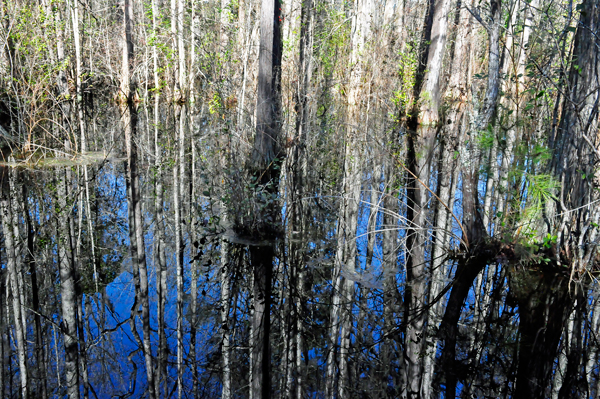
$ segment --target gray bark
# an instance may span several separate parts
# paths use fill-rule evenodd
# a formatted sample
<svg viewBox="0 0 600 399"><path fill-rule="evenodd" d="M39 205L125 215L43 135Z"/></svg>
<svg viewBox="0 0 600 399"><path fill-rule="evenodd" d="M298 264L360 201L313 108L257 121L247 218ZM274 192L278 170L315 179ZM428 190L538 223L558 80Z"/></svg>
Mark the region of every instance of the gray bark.
<svg viewBox="0 0 600 399"><path fill-rule="evenodd" d="M23 197L24 213L27 231L27 253L25 257L29 270L31 283L32 305L32 309L34 313L35 345L35 358L36 358L38 378L40 381L39 391L42 398L48 398L47 387L47 381L48 375L46 357L46 350L44 346L44 338L42 330L42 323L40 314L41 310L40 304L39 291L40 287L38 281L38 266L34 256L35 250L34 238L35 232L29 206L27 199L28 191L25 185L23 187ZM0 347L0 356L3 356L3 352ZM0 387L0 395L3 395L3 391ZM2 306L0 302L0 318ZM0 321L0 331L2 331L2 326Z"/></svg>
<svg viewBox="0 0 600 399"><path fill-rule="evenodd" d="M158 330L159 339L158 356L155 385L155 392L158 397L163 397L167 395L168 389L166 380L167 376L167 347L165 317L165 304L167 292L167 288L166 279L167 275L165 253L164 230L162 170L162 148L159 138L160 104L160 91L154 91L154 98L153 125L154 129L154 150L156 174L155 181L155 240L154 261L157 290L157 308ZM152 50L154 87L158 88L160 84L158 66L158 50L155 42ZM153 33L157 35L157 21L158 9L156 0L152 0L152 23ZM160 387L163 383L164 390L162 396Z"/></svg>
<svg viewBox="0 0 600 399"><path fill-rule="evenodd" d="M252 151L248 164L249 172L260 186L264 187L268 196L276 196L278 192L279 178L279 171L272 166L280 165L279 157L285 155L279 153L280 117L280 81L282 52L280 18L280 8L275 0L263 0L261 4L260 21L260 38L258 80L256 110L256 132ZM258 197L260 212L254 211L256 222L254 226L249 226L245 223L240 226L241 230L269 241L265 246L249 245L250 259L254 277L253 291L254 301L254 313L252 317L252 327L253 331L251 387L254 399L268 399L271 395L271 356L270 352L271 296L274 253L273 239L278 235L277 223L280 212L279 207L275 202L268 204Z"/></svg>
<svg viewBox="0 0 600 399"><path fill-rule="evenodd" d="M223 369L222 384L223 386L221 395L222 399L230 399L232 395L231 388L231 365L230 361L231 355L231 337L229 324L230 300L230 291L229 286L230 282L229 273L229 243L222 239L221 244L221 265L219 270L221 290L221 323L222 339L221 348L223 359Z"/></svg>
<svg viewBox="0 0 600 399"><path fill-rule="evenodd" d="M177 328L177 358L176 362L177 368L177 390L178 398L181 399L183 395L183 374L184 370L183 353L183 272L183 251L181 217L181 207L179 182L179 161L173 166L173 193L175 228L176 288L177 292L176 306Z"/></svg>
<svg viewBox="0 0 600 399"><path fill-rule="evenodd" d="M307 132L310 127L311 104L309 100L309 95L312 85L313 63L313 25L314 13L312 0L307 0L302 2L300 14L300 35L298 73L299 78L296 94L296 118L295 135L288 157L288 167L290 178L290 202L292 206L289 222L290 237L303 237L307 231L307 223L303 199L306 188L307 162L307 155L305 151ZM295 321L294 337L290 337L295 341L295 356L294 373L289 373L296 378L296 390L295 397L299 399L303 397L303 385L305 370L302 360L304 327L303 320L305 313L304 285L306 249L307 243L305 239L300 243L294 241L290 243L292 275L294 279L290 288L295 291L293 321Z"/></svg>
<svg viewBox="0 0 600 399"><path fill-rule="evenodd" d="M550 137L550 146L554 153L549 169L560 182L560 190L557 194L557 200L546 202L545 216L546 230L540 233L557 233L555 267L567 266L571 274L567 280L561 273L553 270L544 273L543 278L536 271L513 273L510 280L511 289L516 295L519 306L521 339L515 391L515 398L543 398L550 381L554 360L561 336L574 299L574 293L568 289L573 281L582 281L582 276L587 275L591 259L597 255L596 228L591 228L598 220L598 209L589 205L598 198L596 177L592 177L593 170L599 159L596 148L598 117L600 58L598 32L600 28L600 9L597 1L584 1L581 5L581 14L573 46L573 62L570 73L560 123L555 137Z"/></svg>
<svg viewBox="0 0 600 399"><path fill-rule="evenodd" d="M127 156L127 173L126 180L128 199L129 227L130 248L136 288L136 293L131 317L133 321L138 311L137 307L141 305L141 314L143 334L143 351L145 362L149 398L155 399L154 370L151 346L148 280L141 205L137 148L135 142L137 131L137 106L135 102L135 83L133 76L134 61L132 20L133 14L132 6L128 0L124 0L123 7L123 24L121 90L120 99L122 124L124 132ZM132 322L133 330L136 324Z"/></svg>
<svg viewBox="0 0 600 399"><path fill-rule="evenodd" d="M26 327L22 322L24 309L23 308L24 304L21 299L18 275L21 271L17 259L18 259L16 238L14 235L13 205L9 193L3 191L0 201L0 211L2 214L2 222L5 248L7 260L7 268L11 291L13 316L16 339L19 369L20 387L21 396L25 399L29 397L28 374L28 370L26 358L27 354Z"/></svg>
<svg viewBox="0 0 600 399"><path fill-rule="evenodd" d="M589 0L581 4L583 9L575 38L573 59L577 64L572 67L569 78L568 97L565 101L561 121L555 137L551 142L554 155L551 166L552 171L560 182L561 187L555 213L561 212L561 216L554 216L552 208L548 209L548 232L558 231L558 245L567 251L567 257L572 258L572 269L579 273L586 270L592 257L597 251L597 246L593 244L597 229L588 227L598 221L598 207L587 206L596 198L594 168L600 157L596 149L596 131L598 124L598 103L600 96L598 89L600 76L600 52L597 47L600 41L596 35L600 25L597 2ZM569 212L572 208L578 211Z"/></svg>
<svg viewBox="0 0 600 399"><path fill-rule="evenodd" d="M5 395L7 382L7 376L6 369L8 368L8 364L6 354L7 339L6 326L10 323L8 312L5 312L5 304L7 301L8 295L4 295L7 291L6 277L6 273L2 272L0 275L0 365L2 368L0 371L0 395Z"/></svg>
<svg viewBox="0 0 600 399"><path fill-rule="evenodd" d="M432 19L432 22L427 21L426 24L432 23L430 27L426 25L425 29L430 29L429 40L429 44L427 50L427 66L422 88L419 97L421 103L421 107L419 115L421 125L435 125L438 123L441 99L441 80L443 68L443 59L445 52L447 36L448 18L452 0L431 0L429 6L428 12Z"/></svg>
<svg viewBox="0 0 600 399"><path fill-rule="evenodd" d="M256 133L251 158L252 170L265 170L269 168L273 160L279 152L279 103L281 56L281 33L279 23L280 10L273 0L263 0L261 4L260 21L259 73L258 78L256 113Z"/></svg>
<svg viewBox="0 0 600 399"><path fill-rule="evenodd" d="M77 306L75 262L73 256L73 250L72 237L70 225L71 221L71 207L67 202L68 196L66 171L62 170L58 177L58 207L60 240L58 245L59 267L61 286L61 299L62 319L61 328L64 335L65 359L65 381L67 388L67 393L70 399L79 399L79 353L77 329Z"/></svg>
<svg viewBox="0 0 600 399"><path fill-rule="evenodd" d="M435 1L431 0L424 24L422 43L424 49L421 57L424 62L417 72L417 81L415 87L419 92L420 110L407 127L412 131L408 140L408 159L409 181L407 211L409 226L407 242L407 266L405 298L405 316L407 320L405 338L405 361L408 399L421 397L423 370L423 361L425 353L424 327L427 316L425 309L426 293L426 259L425 254L427 223L427 203L429 179L439 116L440 98L440 83L442 68L442 61L446 45L447 17L451 2L447 0Z"/></svg>
<svg viewBox="0 0 600 399"><path fill-rule="evenodd" d="M506 133L506 143L502 158L498 181L499 185L496 189L496 209L504 221L509 210L508 195L508 175L511 163L513 162L514 150L517 135L516 126L511 126ZM507 31L506 41L504 53L504 62L502 68L502 75L505 76L509 73L509 68L513 63L513 58L511 54L514 49L514 43L515 29L518 19L519 12L518 12L520 1L516 0L513 5L512 14ZM524 78L525 72L525 64L518 61L516 73L517 81L517 89L514 94L518 102L521 95L519 92L519 84ZM529 21L526 20L523 35L523 45L528 45L528 33L531 29L528 25ZM502 83L502 92L508 92L512 89L509 80L505 79ZM520 106L517 102L514 114L514 122L519 118ZM507 96L503 96L500 101L503 106L512 108L511 104L507 104ZM519 47L519 52L523 57L525 54L524 47ZM524 75L520 79L518 75Z"/></svg>

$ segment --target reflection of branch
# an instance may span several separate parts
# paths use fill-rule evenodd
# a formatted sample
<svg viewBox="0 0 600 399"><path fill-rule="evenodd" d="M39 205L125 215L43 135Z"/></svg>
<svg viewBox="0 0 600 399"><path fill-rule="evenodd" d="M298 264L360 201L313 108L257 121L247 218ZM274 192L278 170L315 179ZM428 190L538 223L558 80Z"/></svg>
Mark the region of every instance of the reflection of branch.
<svg viewBox="0 0 600 399"><path fill-rule="evenodd" d="M489 33L491 29L489 25L483 21L478 11L476 12L472 10L472 9L465 5L464 7Z"/></svg>
<svg viewBox="0 0 600 399"><path fill-rule="evenodd" d="M429 188L427 184L426 184L418 177L411 171L400 161L396 160L399 165L406 171L416 180L428 191L447 209L458 224L463 234L464 239L461 238L460 240L465 246L465 248L469 248L469 244L467 235L462 224L452 210L448 206L445 202L440 199L438 195Z"/></svg>
<svg viewBox="0 0 600 399"><path fill-rule="evenodd" d="M368 201L362 200L359 202L368 205L371 207L377 207L384 214L391 215L408 224L411 222L404 216L392 211L386 209L381 207L377 204L373 204ZM356 241L360 238L369 234L383 232L387 231L398 230L395 226L394 228L382 228L368 231L355 237ZM459 237L450 230L442 229L438 227L431 227L432 230L444 231L461 241L461 238ZM417 230L421 229L424 230L430 229L426 227L419 227L417 228L411 228L411 230ZM445 207L445 204L440 200L440 201ZM449 209L446 205L446 209L450 210Z"/></svg>
<svg viewBox="0 0 600 399"><path fill-rule="evenodd" d="M6 139L10 143L17 143L17 140L10 134L0 125L0 136L2 139Z"/></svg>
<svg viewBox="0 0 600 399"><path fill-rule="evenodd" d="M133 360L133 356L138 352L141 351L141 348L137 348L128 355L127 357L132 366L132 370L130 376L130 382L129 391L122 395L118 396L118 398L123 399L131 397L135 393L137 380L137 363Z"/></svg>
<svg viewBox="0 0 600 399"><path fill-rule="evenodd" d="M22 309L23 308L27 310L36 315L41 317L49 323L56 327L62 332L66 335L68 335L72 338L76 340L78 340L78 338L70 335L63 331L64 329L63 327L47 316L36 311L25 305L22 305Z"/></svg>
<svg viewBox="0 0 600 399"><path fill-rule="evenodd" d="M86 350L87 350L92 347L97 345L101 342L101 338L105 335L109 333L117 331L121 326L129 321L129 319L125 319L117 324L113 328L103 329L96 338L96 339L86 345Z"/></svg>
<svg viewBox="0 0 600 399"><path fill-rule="evenodd" d="M120 328L121 326L129 321L129 318L122 321L118 323L112 328L104 329L100 331L98 337L94 340L86 345L83 345L86 343L80 341L79 337L68 334L65 330L62 324L63 323L59 324L47 316L34 310L26 305L22 305L23 308L32 313L42 318L47 322L52 325L58 328L64 335L69 337L79 342L79 344L87 350L92 347L98 345L101 337L109 333L114 332Z"/></svg>

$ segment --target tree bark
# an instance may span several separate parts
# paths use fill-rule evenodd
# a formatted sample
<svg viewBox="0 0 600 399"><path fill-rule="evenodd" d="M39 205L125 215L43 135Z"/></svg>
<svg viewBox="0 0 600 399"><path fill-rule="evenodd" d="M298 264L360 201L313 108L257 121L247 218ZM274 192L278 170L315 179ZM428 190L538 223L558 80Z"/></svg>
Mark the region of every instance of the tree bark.
<svg viewBox="0 0 600 399"><path fill-rule="evenodd" d="M511 290L519 305L519 313L520 317L519 330L520 335L516 385L514 395L516 399L535 398L541 399L549 396L547 390L551 377L552 369L557 347L569 314L568 310L573 303L568 288L568 278L556 273L542 273L536 270L523 270L519 272L515 270L510 276L509 282Z"/></svg>
<svg viewBox="0 0 600 399"><path fill-rule="evenodd" d="M0 371L0 395L6 395L8 361L6 355L7 339L6 328L9 323L9 315L7 311L5 314L5 304L7 304L8 297L7 292L7 279L6 272L1 272L0 275L0 364L2 368Z"/></svg>
<svg viewBox="0 0 600 399"><path fill-rule="evenodd" d="M11 199L13 193L11 186L10 193L2 191L0 201L0 211L2 214L2 220L4 243L7 260L6 264L9 278L12 297L13 316L16 339L19 369L20 387L21 396L25 399L29 398L28 373L28 368L26 360L27 355L26 326L22 324L23 314L23 304L19 294L20 288L17 274L22 272L19 269L17 260L18 258L14 233L13 205ZM75 346L75 357L78 349ZM67 352L67 357L73 352ZM66 347L67 337L65 337L65 345ZM12 175L9 179L13 179ZM77 366L75 363L75 370Z"/></svg>
<svg viewBox="0 0 600 399"><path fill-rule="evenodd" d="M570 264L573 278L579 278L588 268L591 260L597 253L597 247L594 243L598 233L597 228L590 227L598 223L599 214L598 207L587 207L598 197L594 188L598 182L594 174L595 166L600 158L597 148L598 111L600 95L598 91L600 75L600 52L597 47L600 43L597 34L600 28L600 15L597 1L587 0L581 4L582 11L575 38L572 63L567 90L568 96L563 105L561 121L553 141L553 158L550 166L561 187L556 203L548 202L547 217L547 233L558 232L557 245L564 253Z"/></svg>
<svg viewBox="0 0 600 399"><path fill-rule="evenodd" d="M585 360L583 341L583 326L584 322L583 318L586 313L586 299L583 292L578 292L574 309L574 315L573 326L568 337L568 341L570 345L568 351L566 372L561 385L558 396L559 399L579 398L589 396L586 378L581 375L582 366Z"/></svg>
<svg viewBox="0 0 600 399"><path fill-rule="evenodd" d="M160 87L157 44L154 43L152 51L153 65L154 97L153 123L154 131L155 181L155 240L154 261L157 291L157 319L159 340L155 386L156 397L166 397L168 392L167 381L167 346L165 316L165 305L167 293L166 279L167 275L165 253L163 201L163 183L162 146L159 137L160 109ZM157 18L158 12L157 0L152 0L152 20L153 36L158 34ZM164 389L162 395L160 388L162 383Z"/></svg>
<svg viewBox="0 0 600 399"><path fill-rule="evenodd" d="M79 353L77 329L77 303L75 262L73 258L73 248L70 224L71 214L71 207L67 202L68 196L66 171L61 170L58 177L57 212L59 223L59 233L61 238L58 245L59 266L61 286L61 297L62 319L61 328L64 335L65 357L65 376L68 395L70 399L79 399Z"/></svg>
<svg viewBox="0 0 600 399"><path fill-rule="evenodd" d="M35 356L38 370L37 371L40 382L39 392L42 398L47 398L47 378L46 351L44 347L44 341L42 329L42 324L40 314L41 310L40 305L38 276L37 269L37 263L34 256L35 250L35 245L34 241L35 231L31 216L27 199L28 197L28 191L25 185L23 187L23 199L25 219L27 230L27 253L25 257L29 269L32 291L32 308L34 312L35 348ZM0 395L2 395L2 391L0 388Z"/></svg>
<svg viewBox="0 0 600 399"><path fill-rule="evenodd" d="M123 7L122 67L120 93L119 99L121 110L122 125L124 132L127 157L127 170L126 181L128 198L129 228L130 249L136 284L136 293L131 317L134 318L138 311L137 306L141 305L141 315L143 335L143 346L142 350L144 355L149 398L155 399L154 369L151 346L148 280L140 195L140 186L137 149L135 141L137 134L137 106L135 100L135 82L133 78L134 62L133 31L133 10L129 0L124 0ZM136 323L132 323L134 330Z"/></svg>
<svg viewBox="0 0 600 399"><path fill-rule="evenodd" d="M258 81L256 111L256 132L252 151L248 163L249 173L257 184L257 189L263 188L267 196L273 198L278 194L280 158L284 155L279 152L280 119L280 84L282 51L279 2L275 0L263 0L260 15L260 39ZM278 223L280 212L278 204L274 200L269 204L262 195L256 199L259 203L260 212L254 211L255 224L251 226L242 221L237 230L244 234L248 234L262 241L267 241L267 245L250 245L249 249L254 278L253 290L254 300L254 313L252 317L252 325L253 333L251 387L254 399L269 399L271 394L271 362L270 345L272 272L274 256L273 240L279 235Z"/></svg>
<svg viewBox="0 0 600 399"><path fill-rule="evenodd" d="M409 133L408 138L407 166L409 170L407 200L407 218L409 222L409 229L407 233L407 259L405 303L406 328L405 337L405 364L407 384L407 395L409 399L421 397L425 343L424 330L427 314L425 306L426 296L426 270L427 262L425 253L427 230L427 200L431 165L438 128L441 95L440 90L440 82L442 70L442 61L446 46L447 19L451 0L430 0L424 23L421 45L422 50L415 83L415 91L418 95L418 106L408 124Z"/></svg>
<svg viewBox="0 0 600 399"><path fill-rule="evenodd" d="M223 358L222 391L221 395L222 399L230 399L232 395L231 382L231 337L229 321L230 305L230 279L229 275L230 271L229 262L229 243L222 239L221 244L221 263L219 273L221 289L221 299L220 303L221 311L221 324L222 338L221 349Z"/></svg>
<svg viewBox="0 0 600 399"><path fill-rule="evenodd" d="M293 238L289 244L291 277L290 282L290 298L293 302L290 323L295 324L290 329L295 336L289 338L295 343L295 362L291 364L288 381L289 393L289 398L295 397L301 399L303 394L303 384L305 371L302 361L304 328L303 323L305 312L304 285L305 271L305 261L308 242L304 238L307 231L307 222L303 200L306 189L307 160L305 151L307 132L311 125L310 114L311 105L309 95L312 86L313 60L312 56L313 36L313 19L314 13L312 0L307 0L302 2L300 13L300 38L298 64L298 83L295 94L296 98L295 111L296 115L295 136L288 151L289 196L290 212L288 222L288 237ZM296 393L292 393L292 379L295 375ZM302 237L301 242L297 242L298 237Z"/></svg>
<svg viewBox="0 0 600 399"><path fill-rule="evenodd" d="M544 398L550 380L553 364L559 342L574 299L573 290L586 288L570 288L573 281L585 285L589 266L597 253L596 239L598 230L593 227L598 221L598 209L588 205L598 198L596 177L591 174L600 158L594 145L597 139L600 63L600 57L598 32L600 28L600 9L598 1L588 0L581 4L581 15L575 37L572 64L560 123L555 137L550 137L554 153L549 169L561 183L556 202L546 202L545 217L546 233L557 235L556 244L549 249L550 262L541 270L532 267L529 271L513 272L510 280L511 286L519 304L520 325L519 332L521 336L515 398ZM565 275L565 270L569 271L571 275Z"/></svg>
<svg viewBox="0 0 600 399"><path fill-rule="evenodd" d="M179 157L173 168L173 194L175 227L175 249L176 281L177 299L176 297L177 331L177 386L178 398L181 399L183 395L183 378L184 366L183 357L184 353L183 334L183 250L182 235L180 189L179 163L181 160Z"/></svg>

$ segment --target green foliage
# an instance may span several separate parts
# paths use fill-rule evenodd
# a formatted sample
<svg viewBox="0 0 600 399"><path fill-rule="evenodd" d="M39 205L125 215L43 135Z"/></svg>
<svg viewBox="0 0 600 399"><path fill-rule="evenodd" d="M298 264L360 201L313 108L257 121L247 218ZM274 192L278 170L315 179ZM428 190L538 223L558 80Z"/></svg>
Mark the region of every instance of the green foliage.
<svg viewBox="0 0 600 399"><path fill-rule="evenodd" d="M215 92L212 97L209 101L209 111L211 115L218 113L222 106L221 102L221 98L218 92Z"/></svg>
<svg viewBox="0 0 600 399"><path fill-rule="evenodd" d="M317 12L321 14L323 19L328 21L326 25L328 28L315 33L315 50L318 62L324 75L332 75L336 69L338 62L342 56L341 52L347 52L348 48L347 44L350 41L351 27L350 21L343 10L344 8L331 7L326 3L318 3Z"/></svg>
<svg viewBox="0 0 600 399"><path fill-rule="evenodd" d="M539 241L540 233L537 229L539 227L539 223L544 207L547 202L555 199L555 194L560 185L553 176L549 174L537 173L539 174L526 174L526 189L523 200L524 206L518 217L520 226L519 230L521 235L527 239L527 242L535 242ZM544 244L550 243L552 235L544 237Z"/></svg>
<svg viewBox="0 0 600 399"><path fill-rule="evenodd" d="M528 203L539 209L548 201L555 198L554 194L559 187L559 185L553 175L549 174L527 174L529 197Z"/></svg>
<svg viewBox="0 0 600 399"><path fill-rule="evenodd" d="M491 125L487 129L479 132L476 139L477 143L481 150L488 151L492 148L496 139Z"/></svg>
<svg viewBox="0 0 600 399"><path fill-rule="evenodd" d="M552 156L551 151L546 147L536 143L534 146L532 153L532 160L535 164L544 163L550 160Z"/></svg>
<svg viewBox="0 0 600 399"><path fill-rule="evenodd" d="M398 72L400 83L400 89L395 91L394 90L392 101L396 108L402 114L406 114L407 117L410 117L409 113L412 107L414 86L416 78L416 74L418 66L418 55L417 51L418 47L413 43L409 41L407 44L405 49L399 52L398 67Z"/></svg>
<svg viewBox="0 0 600 399"><path fill-rule="evenodd" d="M544 238L543 241L542 246L549 249L550 248L557 243L558 236L548 233Z"/></svg>

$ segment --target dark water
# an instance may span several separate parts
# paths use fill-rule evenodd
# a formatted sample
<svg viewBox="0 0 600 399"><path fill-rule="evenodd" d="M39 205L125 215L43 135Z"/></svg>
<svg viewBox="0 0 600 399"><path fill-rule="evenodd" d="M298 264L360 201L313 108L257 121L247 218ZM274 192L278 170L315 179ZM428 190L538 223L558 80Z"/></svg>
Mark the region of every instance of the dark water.
<svg viewBox="0 0 600 399"><path fill-rule="evenodd" d="M249 397L251 326L254 304L249 247L274 246L270 342L273 397L296 396L300 385L302 397L325 397L328 379L339 389L341 368L347 367L346 397L405 397L407 384L406 327L413 316L406 309L407 237L415 233L406 226L406 190L384 172L391 159L367 160L360 174L359 190L345 189L342 173L313 154L306 162L315 169L306 173L300 196L292 197L290 164L284 163L276 202L280 208L280 236L271 240L237 234L231 221L236 212L245 212L244 204L235 199L236 182L243 173L243 163L218 146L223 143L200 117L188 127L191 140L186 142L183 182L173 182L174 151L167 139L162 143L163 164L155 165L153 133L142 117L139 128L141 198L149 289L151 347L156 369L159 361L157 234L162 227L166 273L164 328L167 345L167 374L160 383L161 395L177 396L177 296L174 187L182 187L180 200L183 249L183 340L182 397L220 397L226 376L224 351L228 351L232 397ZM48 155L37 163L4 166L4 191L10 193L13 221L2 229L15 231L17 268L19 272L27 338L26 351L31 397L40 397L44 380L49 397L65 396L65 356L59 271L60 217L68 218L77 280L77 297L81 305L79 341L81 393L86 385L82 380L85 368L89 377L90 397L146 397L147 379L144 355L131 329L143 337L142 315L132 308L136 292L131 259L124 152L117 143L120 139L119 128L107 129L95 145L96 153L88 160ZM499 255L479 269L467 291L456 329L454 359L444 360L444 337L439 331L458 276L461 230L454 220L438 273L432 267L432 241L436 230L425 228L426 289L422 311L428 315L422 330L421 372L435 397L446 388L448 379L455 379L457 393L465 397L514 397L519 380L519 348L523 343L521 297L508 287L515 266ZM576 378L571 393L592 397L598 393L598 301L592 284L567 307L558 326L556 348L545 367L550 367L548 385L540 391L557 398L564 378ZM6 251L2 251L2 311L3 397L18 397L20 376L11 299L14 293L8 279ZM163 185L162 220L156 215L156 184ZM61 209L59 182L67 184L67 206ZM354 220L342 212L348 199L356 204ZM531 308L551 319L552 305L537 307ZM38 310L34 310L32 277L37 279ZM40 314L41 338L37 338L34 315ZM456 193L455 213L460 216L461 192ZM195 357L190 357L191 345L195 345ZM86 190L84 164L89 176ZM330 363L334 377L326 374ZM222 287L228 286L225 303ZM197 292L195 310L192 290ZM548 295L547 300L565 297ZM230 347L223 346L227 335Z"/></svg>

